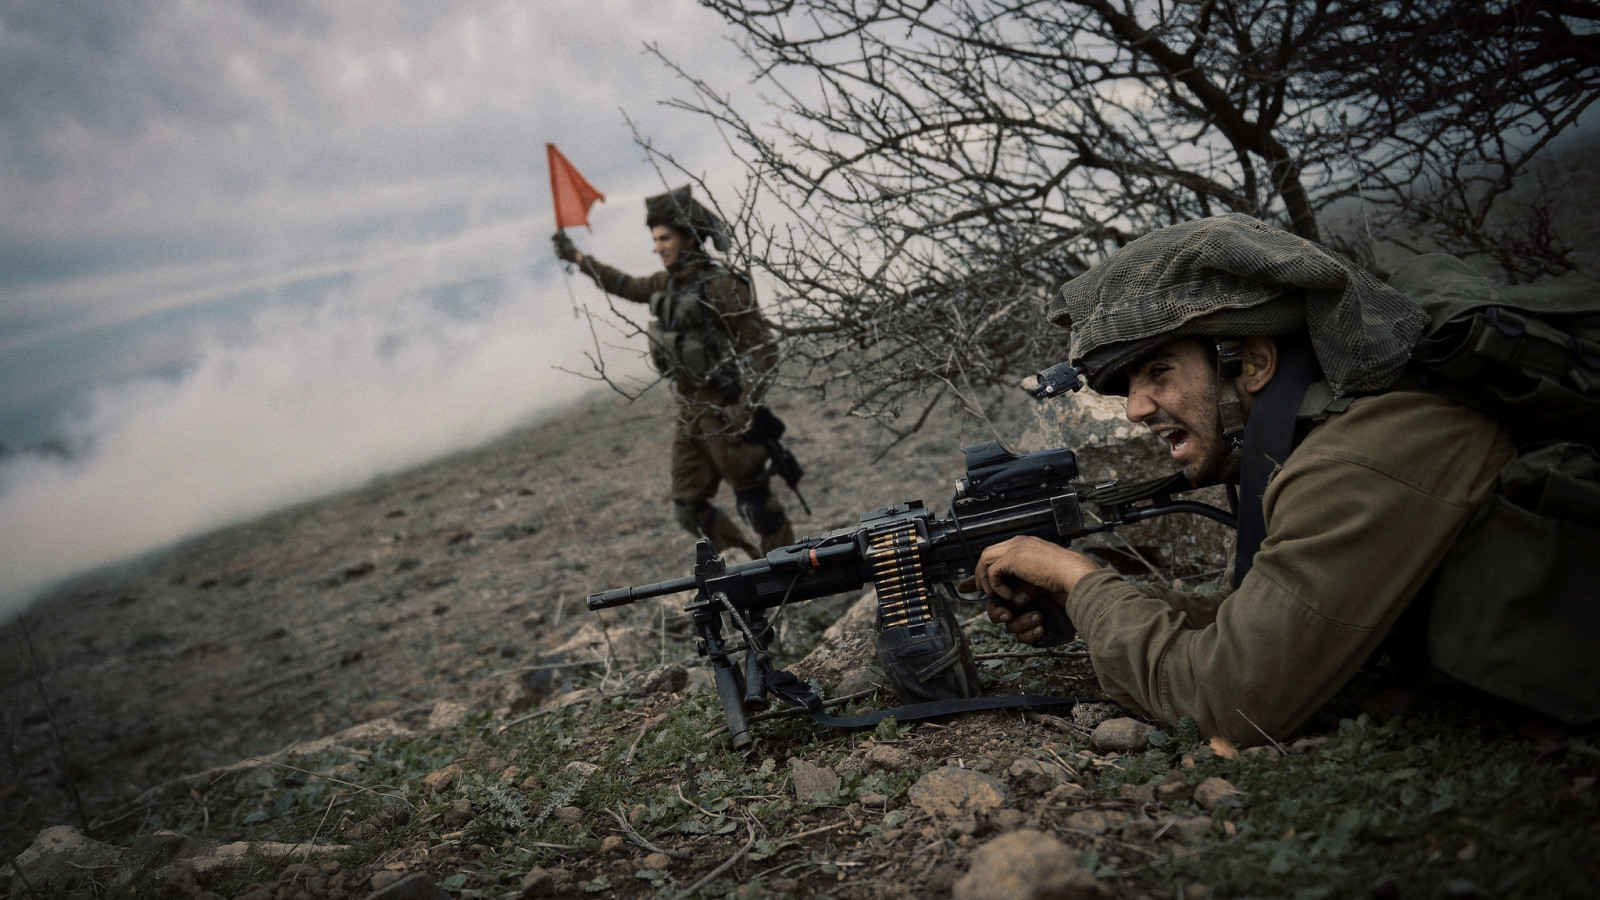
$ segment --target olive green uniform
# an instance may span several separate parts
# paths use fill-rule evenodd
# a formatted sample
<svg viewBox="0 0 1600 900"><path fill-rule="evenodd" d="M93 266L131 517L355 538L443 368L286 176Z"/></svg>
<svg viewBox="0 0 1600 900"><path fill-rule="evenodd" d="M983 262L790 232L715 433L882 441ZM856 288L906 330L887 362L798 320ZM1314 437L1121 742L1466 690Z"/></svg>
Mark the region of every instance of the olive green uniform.
<svg viewBox="0 0 1600 900"><path fill-rule="evenodd" d="M793 529L780 502L770 492L766 469L769 459L765 446L744 440L752 409L760 403L774 373L778 350L746 280L707 260L675 272L663 271L637 278L587 256L580 266L604 291L632 302L651 303L653 311L673 294L686 299L678 308L692 310L717 360L709 373L693 373L664 366L653 348L658 366L672 381L677 402L677 425L671 450L671 490L678 521L689 531L709 538L718 551L737 546L754 556L793 542ZM759 536L759 550L748 543L734 523L709 503L725 480L734 492L742 515Z"/></svg>
<svg viewBox="0 0 1600 900"><path fill-rule="evenodd" d="M1328 700L1364 663L1444 557L1474 509L1484 500L1513 451L1508 435L1493 419L1429 394L1394 392L1360 399L1311 431L1270 479L1262 502L1268 531L1250 571L1232 594L1203 595L1131 584L1107 568L1081 578L1066 600L1067 612L1087 644L1101 685L1118 703L1171 724L1189 715L1205 735L1221 735L1243 745L1287 736Z"/></svg>

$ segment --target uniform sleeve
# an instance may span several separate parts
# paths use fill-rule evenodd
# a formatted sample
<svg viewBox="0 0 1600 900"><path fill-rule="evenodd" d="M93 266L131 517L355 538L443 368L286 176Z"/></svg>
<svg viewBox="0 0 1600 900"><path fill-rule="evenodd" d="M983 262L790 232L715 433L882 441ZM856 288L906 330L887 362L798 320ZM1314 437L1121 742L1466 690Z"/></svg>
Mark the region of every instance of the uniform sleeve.
<svg viewBox="0 0 1600 900"><path fill-rule="evenodd" d="M1333 695L1365 661L1433 571L1511 453L1509 442L1494 421L1439 399L1419 394L1388 394L1362 400L1312 433L1270 480L1263 503L1268 533L1243 584L1214 607L1215 617L1207 623L1203 610L1141 591L1106 569L1080 579L1067 601L1068 613L1089 647L1095 671L1107 693L1122 704L1169 723L1190 715L1203 733L1249 745L1287 736Z"/></svg>
<svg viewBox="0 0 1600 900"><path fill-rule="evenodd" d="M579 268L596 282L599 287L608 293L633 302L646 303L656 291L664 289L667 275L664 271L645 277L636 277L601 262L586 254Z"/></svg>

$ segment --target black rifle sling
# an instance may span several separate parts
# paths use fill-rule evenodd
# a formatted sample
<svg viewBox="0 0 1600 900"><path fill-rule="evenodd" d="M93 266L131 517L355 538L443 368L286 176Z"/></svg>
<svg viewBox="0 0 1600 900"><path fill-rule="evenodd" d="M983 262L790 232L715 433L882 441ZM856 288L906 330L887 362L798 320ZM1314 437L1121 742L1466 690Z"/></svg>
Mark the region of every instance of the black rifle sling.
<svg viewBox="0 0 1600 900"><path fill-rule="evenodd" d="M819 695L797 677L785 670L774 670L767 684L774 694L792 705L804 707L816 722L833 727L850 730L874 727L886 718L892 717L898 722L926 720L949 715L995 709L1063 706L1070 707L1079 702L1104 702L1097 698L1066 698L1028 694L929 701L902 705L891 709L873 711L849 718L838 718L823 712L823 702Z"/></svg>
<svg viewBox="0 0 1600 900"><path fill-rule="evenodd" d="M1265 526L1262 502L1271 472L1288 458L1295 445L1299 411L1307 389L1322 376L1313 349L1304 335L1274 337L1278 350L1277 369L1271 381L1253 399L1245 429L1240 467L1240 494L1233 585L1236 590L1252 566L1254 557L1265 537Z"/></svg>

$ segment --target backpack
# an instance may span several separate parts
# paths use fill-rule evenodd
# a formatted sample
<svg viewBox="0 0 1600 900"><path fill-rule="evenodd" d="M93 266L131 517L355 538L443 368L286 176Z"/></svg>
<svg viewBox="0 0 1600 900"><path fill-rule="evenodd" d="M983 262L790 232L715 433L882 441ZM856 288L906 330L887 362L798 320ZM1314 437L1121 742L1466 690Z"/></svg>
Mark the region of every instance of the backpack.
<svg viewBox="0 0 1600 900"><path fill-rule="evenodd" d="M1457 680L1570 723L1600 721L1600 670L1595 651L1600 633L1600 282L1577 275L1528 285L1498 285L1449 255L1426 254L1407 261L1389 281L1432 318L1412 355L1417 385L1497 417L1510 431L1519 454L1501 470L1495 491L1477 508L1418 600L1425 603L1429 662Z"/></svg>

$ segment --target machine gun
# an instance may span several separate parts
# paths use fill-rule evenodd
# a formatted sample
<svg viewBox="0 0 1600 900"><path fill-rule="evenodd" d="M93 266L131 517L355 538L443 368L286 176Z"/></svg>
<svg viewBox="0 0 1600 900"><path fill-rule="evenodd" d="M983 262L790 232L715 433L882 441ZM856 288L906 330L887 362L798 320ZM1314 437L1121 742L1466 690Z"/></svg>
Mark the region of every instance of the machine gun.
<svg viewBox="0 0 1600 900"><path fill-rule="evenodd" d="M767 648L772 632L767 611L784 605L859 589L873 582L880 600L880 640L890 632L911 640L941 627L934 586L953 585L972 576L979 554L988 546L1018 535L1033 535L1065 546L1088 535L1175 512L1195 513L1235 527L1234 515L1205 503L1173 499L1173 495L1194 488L1182 474L1123 487L1112 483L1081 491L1076 484L1078 469L1072 450L1054 449L1019 455L995 441L964 448L966 466L945 516L936 516L918 500L865 513L858 524L777 548L760 559L727 566L704 539L699 542L693 576L590 594L587 607L596 611L690 590L696 593L687 606L699 635L697 651L708 659L735 750L751 744L747 713L767 710L770 693L790 703L807 706L818 721L849 726L869 724L830 719L820 714L820 699L796 677L773 667ZM1069 640L1069 625L1059 605L1043 597L1014 612L1041 611L1047 633L1035 646L1047 646ZM733 623L743 643L731 644L723 638L723 614ZM1086 507L1098 514L1086 521Z"/></svg>

